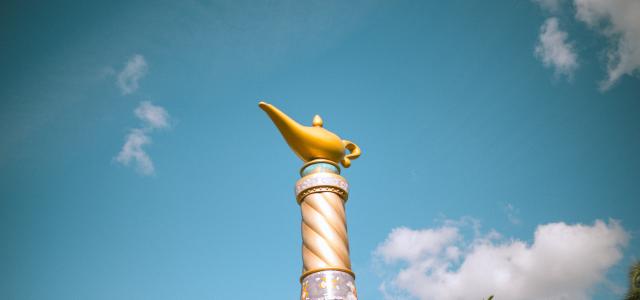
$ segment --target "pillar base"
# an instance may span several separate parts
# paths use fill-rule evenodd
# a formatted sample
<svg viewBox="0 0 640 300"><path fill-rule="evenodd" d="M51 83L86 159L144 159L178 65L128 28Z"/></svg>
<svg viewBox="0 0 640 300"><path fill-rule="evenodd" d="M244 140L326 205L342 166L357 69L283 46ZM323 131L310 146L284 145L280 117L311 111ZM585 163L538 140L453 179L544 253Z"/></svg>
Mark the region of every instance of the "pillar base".
<svg viewBox="0 0 640 300"><path fill-rule="evenodd" d="M304 278L302 280L301 300L357 300L357 294L354 277L350 274L345 272L333 270L329 270L325 271L321 271L310 274Z"/></svg>

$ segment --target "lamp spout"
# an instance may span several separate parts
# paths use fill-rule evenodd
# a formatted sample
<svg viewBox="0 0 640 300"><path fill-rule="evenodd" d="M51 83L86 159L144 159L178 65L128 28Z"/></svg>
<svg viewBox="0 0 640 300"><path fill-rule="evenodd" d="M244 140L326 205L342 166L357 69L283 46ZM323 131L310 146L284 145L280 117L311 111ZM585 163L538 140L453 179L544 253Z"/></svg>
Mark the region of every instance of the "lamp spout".
<svg viewBox="0 0 640 300"><path fill-rule="evenodd" d="M295 139L303 133L301 133L303 126L285 114L274 106L270 104L264 102L260 102L259 107L264 111L265 111L284 138L287 143L291 146Z"/></svg>

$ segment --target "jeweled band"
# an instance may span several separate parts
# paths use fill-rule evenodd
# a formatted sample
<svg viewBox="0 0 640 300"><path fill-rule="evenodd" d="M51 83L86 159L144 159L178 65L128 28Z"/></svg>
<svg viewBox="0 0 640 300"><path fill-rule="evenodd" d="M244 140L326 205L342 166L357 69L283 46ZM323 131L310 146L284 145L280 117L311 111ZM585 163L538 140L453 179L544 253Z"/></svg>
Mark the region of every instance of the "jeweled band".
<svg viewBox="0 0 640 300"><path fill-rule="evenodd" d="M304 278L302 282L301 295L301 300L319 300L332 299L353 300L357 300L357 291L355 286L354 277L347 273L339 271L329 270L314 273Z"/></svg>
<svg viewBox="0 0 640 300"><path fill-rule="evenodd" d="M318 172L312 173L303 177L296 182L295 189L296 199L299 204L307 195L314 193L332 192L340 196L345 202L348 198L348 183L345 178L337 174L328 172L323 169L324 172Z"/></svg>

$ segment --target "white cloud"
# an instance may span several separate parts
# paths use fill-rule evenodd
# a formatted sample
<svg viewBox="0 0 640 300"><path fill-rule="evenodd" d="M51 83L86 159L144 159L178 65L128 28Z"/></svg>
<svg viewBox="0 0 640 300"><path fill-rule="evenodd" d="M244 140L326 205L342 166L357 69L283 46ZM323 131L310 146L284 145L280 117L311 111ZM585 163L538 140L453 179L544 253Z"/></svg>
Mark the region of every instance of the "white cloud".
<svg viewBox="0 0 640 300"><path fill-rule="evenodd" d="M573 5L576 11L575 18L584 23L597 32L608 38L609 44L607 51L607 78L600 83L600 89L604 91L609 89L624 75L636 75L640 73L640 1L636 0L572 0ZM576 55L571 44L566 43L567 33L559 30L556 18L549 18L542 27L539 43L536 47L535 54L542 59L545 66L554 66L557 74L571 75L578 65L576 61ZM563 0L532 0L550 13L556 14L560 12Z"/></svg>
<svg viewBox="0 0 640 300"><path fill-rule="evenodd" d="M143 175L152 175L155 169L152 161L148 154L144 151L143 146L151 143L151 138L141 129L132 129L128 135L127 135L125 143L115 160L127 167L132 162L134 162L136 166L136 170Z"/></svg>
<svg viewBox="0 0 640 300"><path fill-rule="evenodd" d="M160 106L156 106L152 104L148 101L143 101L135 110L134 112L137 117L144 122L145 126L149 128L156 129L168 128L170 126L169 121L169 116L167 112L164 108Z"/></svg>
<svg viewBox="0 0 640 300"><path fill-rule="evenodd" d="M561 74L570 77L572 76L574 70L578 67L577 56L571 44L567 40L568 34L560 29L559 28L558 19L553 17L547 19L540 29L539 41L535 48L535 55L542 61L545 66L554 68L557 76Z"/></svg>
<svg viewBox="0 0 640 300"><path fill-rule="evenodd" d="M118 162L126 166L130 165L131 162L135 162L137 171L144 175L150 175L154 174L155 170L153 162L148 154L144 151L143 146L151 144L152 140L149 134L156 129L161 129L170 127L169 114L163 107L154 105L148 101L142 101L134 111L136 117L143 122L143 127L134 129L127 135L125 143L115 159Z"/></svg>
<svg viewBox="0 0 640 300"><path fill-rule="evenodd" d="M119 88L124 95L133 93L137 90L139 86L138 81L147 74L148 67L146 61L142 55L137 54L132 57L129 60L122 71L117 75L117 79L116 83Z"/></svg>
<svg viewBox="0 0 640 300"><path fill-rule="evenodd" d="M576 18L609 38L611 45L608 51L607 79L601 82L600 88L603 90L609 89L621 76L637 74L640 69L640 1L636 0L575 0L576 14Z"/></svg>
<svg viewBox="0 0 640 300"><path fill-rule="evenodd" d="M435 229L413 230L405 227L401 227L392 230L385 242L378 247L377 251L383 254L383 257L387 263L395 262L400 260L411 261L415 261L426 255L436 255L448 245L454 244L460 237L457 227L446 227ZM411 247L406 246L411 245Z"/></svg>
<svg viewBox="0 0 640 300"><path fill-rule="evenodd" d="M517 240L504 240L495 232L485 236L474 236L472 240L465 241L460 223L450 222L439 228L418 230L403 228L394 229L374 253L386 264L384 269L389 270L401 263L399 269L379 286L387 299L396 299L408 296L424 300L481 299L493 294L498 299L523 300L580 300L589 299L594 287L600 283L606 282L605 272L622 258L622 247L628 243L629 235L617 221L605 222L598 220L592 225L553 223L537 226L532 244Z"/></svg>

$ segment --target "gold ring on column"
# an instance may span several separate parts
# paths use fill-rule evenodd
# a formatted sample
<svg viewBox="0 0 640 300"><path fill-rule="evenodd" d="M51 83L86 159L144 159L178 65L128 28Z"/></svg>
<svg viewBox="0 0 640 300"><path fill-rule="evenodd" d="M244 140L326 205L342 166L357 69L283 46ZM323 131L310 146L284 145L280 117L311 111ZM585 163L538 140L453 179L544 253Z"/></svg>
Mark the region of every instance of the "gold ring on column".
<svg viewBox="0 0 640 300"><path fill-rule="evenodd" d="M345 178L339 175L330 173L320 172L322 173L312 173L300 179L296 182L295 189L297 203L300 204L306 196L313 193L328 192L332 192L338 195L346 202L348 198L348 191L349 185Z"/></svg>

